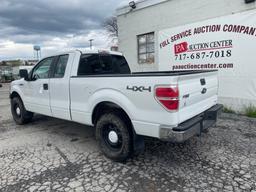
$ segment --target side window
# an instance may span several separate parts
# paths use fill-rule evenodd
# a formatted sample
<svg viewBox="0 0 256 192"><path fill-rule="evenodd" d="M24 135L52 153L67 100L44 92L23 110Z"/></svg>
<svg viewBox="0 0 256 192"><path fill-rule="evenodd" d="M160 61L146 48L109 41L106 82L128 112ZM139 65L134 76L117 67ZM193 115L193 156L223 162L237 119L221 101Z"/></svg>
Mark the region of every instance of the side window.
<svg viewBox="0 0 256 192"><path fill-rule="evenodd" d="M111 74L116 73L115 71L117 70L113 68L112 59L111 55L100 55L101 67L101 74Z"/></svg>
<svg viewBox="0 0 256 192"><path fill-rule="evenodd" d="M58 60L56 65L55 68L53 76L55 78L63 78L65 73L66 68L69 56L70 55L62 55L58 57Z"/></svg>
<svg viewBox="0 0 256 192"><path fill-rule="evenodd" d="M130 74L131 72L128 64L126 60L123 56L113 55L112 56L112 61L114 66L116 66L116 69L117 67L119 73L122 74Z"/></svg>
<svg viewBox="0 0 256 192"><path fill-rule="evenodd" d="M33 71L32 76L33 79L44 79L49 78L49 74L50 68L54 58L52 57L48 57L50 58L47 58L43 60L37 65Z"/></svg>
<svg viewBox="0 0 256 192"><path fill-rule="evenodd" d="M103 55L99 56L99 54L85 54L81 56L78 71L78 75L90 75L109 74L113 74L114 72L112 65L112 62L111 55Z"/></svg>
<svg viewBox="0 0 256 192"><path fill-rule="evenodd" d="M86 54L81 56L78 70L78 75L90 75L94 74L98 72L100 67L100 63L99 56L96 54Z"/></svg>

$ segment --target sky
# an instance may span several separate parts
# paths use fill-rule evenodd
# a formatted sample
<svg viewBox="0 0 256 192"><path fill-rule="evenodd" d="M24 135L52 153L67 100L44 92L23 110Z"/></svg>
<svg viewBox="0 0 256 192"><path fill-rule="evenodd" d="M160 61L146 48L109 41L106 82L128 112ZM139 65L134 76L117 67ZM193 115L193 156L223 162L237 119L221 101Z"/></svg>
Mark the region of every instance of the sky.
<svg viewBox="0 0 256 192"><path fill-rule="evenodd" d="M101 25L105 18L115 14L116 8L128 4L129 0L1 0L0 11L0 60L19 59L30 59L34 58L33 45L41 45L42 57L55 52L71 49L83 49L89 46L89 39L94 39L93 44L95 48L108 48L111 44L111 39Z"/></svg>

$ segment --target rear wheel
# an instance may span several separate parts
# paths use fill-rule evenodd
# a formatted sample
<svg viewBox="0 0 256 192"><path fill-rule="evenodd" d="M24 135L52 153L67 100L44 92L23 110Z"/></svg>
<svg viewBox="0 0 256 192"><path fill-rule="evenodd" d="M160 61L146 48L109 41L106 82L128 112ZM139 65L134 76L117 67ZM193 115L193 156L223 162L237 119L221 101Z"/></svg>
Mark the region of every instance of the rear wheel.
<svg viewBox="0 0 256 192"><path fill-rule="evenodd" d="M26 110L21 99L19 97L15 97L11 99L11 110L13 118L16 123L20 125L25 124L29 122L30 122L33 117L33 113Z"/></svg>
<svg viewBox="0 0 256 192"><path fill-rule="evenodd" d="M96 138L102 151L105 156L115 161L123 162L129 158L132 152L132 136L131 132L129 128L129 125L125 119L121 114L115 113L106 113L100 117L96 124Z"/></svg>

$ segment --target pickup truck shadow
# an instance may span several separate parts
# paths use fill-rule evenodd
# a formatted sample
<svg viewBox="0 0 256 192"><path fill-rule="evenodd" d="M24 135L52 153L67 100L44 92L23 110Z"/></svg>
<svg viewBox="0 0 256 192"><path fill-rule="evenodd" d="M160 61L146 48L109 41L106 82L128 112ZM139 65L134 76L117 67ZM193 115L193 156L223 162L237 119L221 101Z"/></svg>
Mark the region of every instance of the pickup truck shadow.
<svg viewBox="0 0 256 192"><path fill-rule="evenodd" d="M67 121L55 118L45 116L36 114L28 125L28 127L38 128L38 129L51 132L53 134L65 137L65 139L69 139L71 141L69 142L83 141L90 138L93 139L95 138L95 132L93 127L87 126L77 123L69 121Z"/></svg>
<svg viewBox="0 0 256 192"><path fill-rule="evenodd" d="M200 146L203 145L203 141L206 141L204 137L202 141L199 137L195 137L186 142L181 144L177 144L169 142L161 141L160 140L148 137L145 137L145 148L144 152L137 156L133 157L131 161L142 161L147 160L154 158L166 160L171 161L177 161L181 162L192 158L193 159L198 160L199 158L197 149L200 149ZM63 120L49 117L40 115L35 115L32 122L28 125L30 127L42 129L51 133L66 138L62 138L74 143L78 142L78 145L84 142L85 148L87 144L92 145L96 145L95 134L95 130L93 127L87 126L81 124ZM85 142L90 140L94 142L87 143ZM94 146L92 147L96 148L99 146ZM204 134L204 136L208 134Z"/></svg>

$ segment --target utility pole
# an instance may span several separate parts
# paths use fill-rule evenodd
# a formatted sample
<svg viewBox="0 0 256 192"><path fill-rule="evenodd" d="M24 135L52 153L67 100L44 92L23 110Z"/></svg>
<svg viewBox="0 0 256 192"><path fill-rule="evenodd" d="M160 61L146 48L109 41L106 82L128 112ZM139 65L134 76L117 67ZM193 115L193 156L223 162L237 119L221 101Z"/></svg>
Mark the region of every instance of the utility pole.
<svg viewBox="0 0 256 192"><path fill-rule="evenodd" d="M90 44L90 49L92 49L92 41L95 39L91 39L89 40Z"/></svg>

